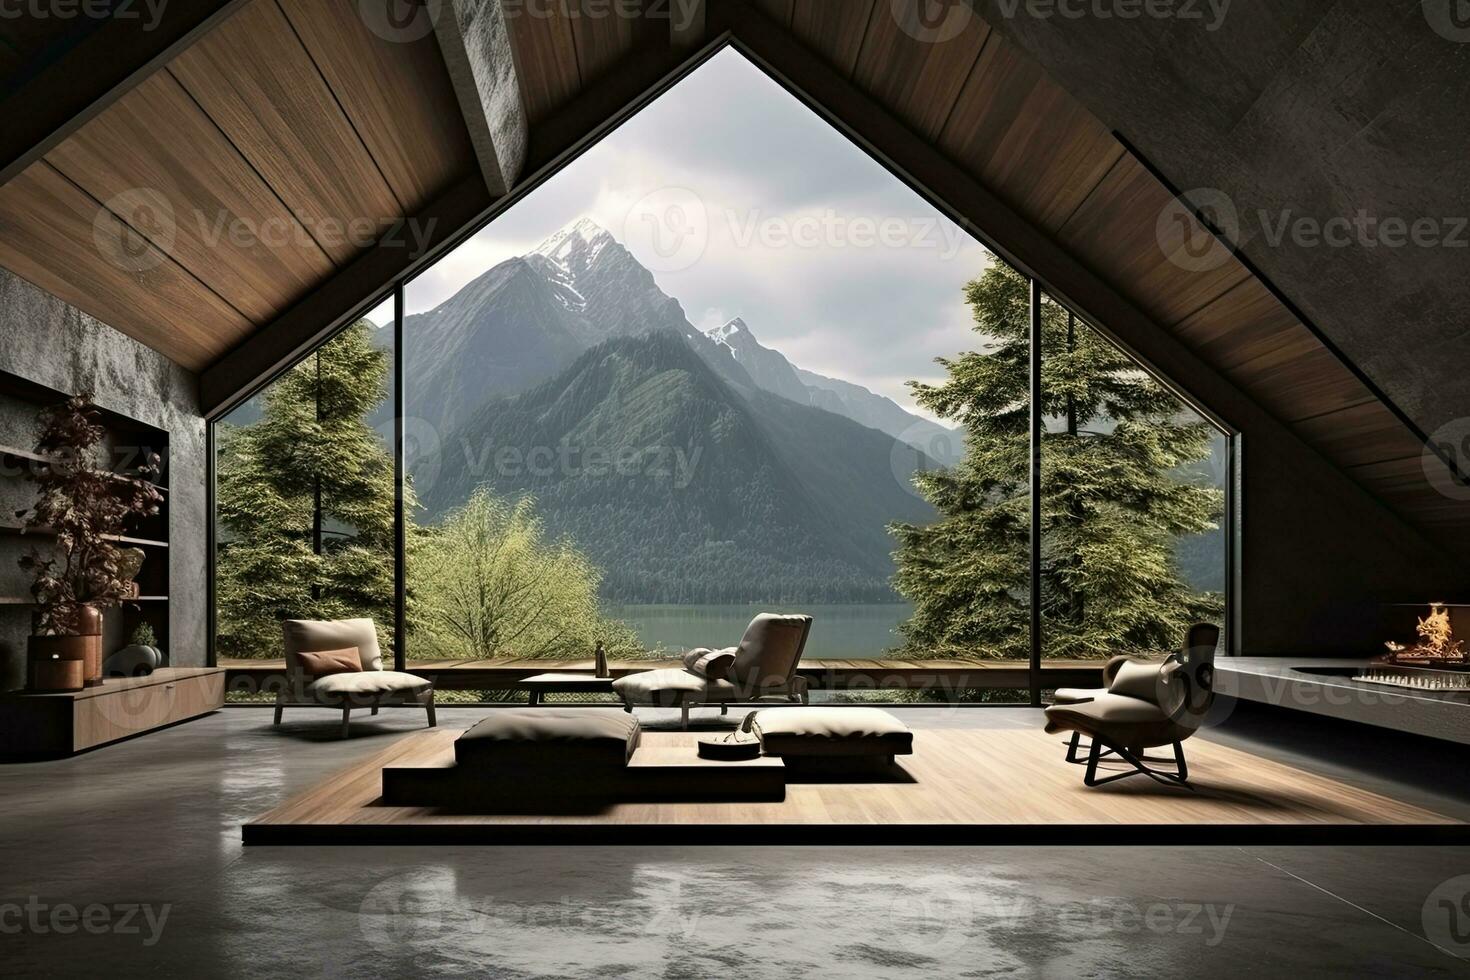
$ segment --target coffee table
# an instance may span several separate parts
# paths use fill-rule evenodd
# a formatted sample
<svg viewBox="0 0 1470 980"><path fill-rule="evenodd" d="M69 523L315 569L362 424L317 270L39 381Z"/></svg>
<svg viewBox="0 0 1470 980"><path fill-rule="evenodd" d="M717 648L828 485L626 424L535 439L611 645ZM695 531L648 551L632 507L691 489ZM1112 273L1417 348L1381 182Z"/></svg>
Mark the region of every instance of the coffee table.
<svg viewBox="0 0 1470 980"><path fill-rule="evenodd" d="M543 673L516 681L514 686L527 688L529 692L529 705L534 706L542 704L542 696L546 693L613 693L612 684L614 677L600 677L590 673Z"/></svg>

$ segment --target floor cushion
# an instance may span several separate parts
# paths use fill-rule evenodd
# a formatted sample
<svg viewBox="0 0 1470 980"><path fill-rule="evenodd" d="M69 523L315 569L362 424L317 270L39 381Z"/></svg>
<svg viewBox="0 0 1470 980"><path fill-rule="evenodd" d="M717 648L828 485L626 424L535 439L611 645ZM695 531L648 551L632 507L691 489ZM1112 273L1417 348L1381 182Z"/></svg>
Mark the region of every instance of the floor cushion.
<svg viewBox="0 0 1470 980"><path fill-rule="evenodd" d="M424 692L431 687L431 681L416 675L397 671L366 670L325 675L317 678L306 687L307 693L327 697L346 697L405 696Z"/></svg>
<svg viewBox="0 0 1470 980"><path fill-rule="evenodd" d="M729 680L703 678L683 668L672 668L636 672L616 679L611 686L625 703L673 707L685 703L731 701L738 700L738 688Z"/></svg>
<svg viewBox="0 0 1470 980"><path fill-rule="evenodd" d="M454 746L456 762L461 766L472 766L498 770L513 769L532 771L573 783L591 773L623 769L639 744L641 728L635 716L616 709L567 708L497 709L458 738Z"/></svg>
<svg viewBox="0 0 1470 980"><path fill-rule="evenodd" d="M912 753L913 733L900 721L888 712L874 708L816 707L791 707L756 712L751 728L760 737L765 755L789 757L889 756Z"/></svg>

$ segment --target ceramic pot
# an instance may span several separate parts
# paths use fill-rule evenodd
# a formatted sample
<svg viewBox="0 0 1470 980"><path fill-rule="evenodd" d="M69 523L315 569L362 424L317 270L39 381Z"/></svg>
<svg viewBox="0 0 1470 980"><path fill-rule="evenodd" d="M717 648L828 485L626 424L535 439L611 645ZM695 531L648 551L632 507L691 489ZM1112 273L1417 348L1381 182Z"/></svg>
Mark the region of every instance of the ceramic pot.
<svg viewBox="0 0 1470 980"><path fill-rule="evenodd" d="M101 650L102 612L94 607L84 605L79 607L64 627L63 634L52 636L33 636L30 641L33 660L81 660L83 664L83 677L86 687L102 684L102 657Z"/></svg>
<svg viewBox="0 0 1470 980"><path fill-rule="evenodd" d="M85 638L77 636L33 636L29 638L28 661L28 689L36 691L71 691L83 689L85 682Z"/></svg>
<svg viewBox="0 0 1470 980"><path fill-rule="evenodd" d="M120 649L109 656L104 666L104 675L109 676L145 676L152 673L161 663L161 654L157 648L139 645L130 645Z"/></svg>

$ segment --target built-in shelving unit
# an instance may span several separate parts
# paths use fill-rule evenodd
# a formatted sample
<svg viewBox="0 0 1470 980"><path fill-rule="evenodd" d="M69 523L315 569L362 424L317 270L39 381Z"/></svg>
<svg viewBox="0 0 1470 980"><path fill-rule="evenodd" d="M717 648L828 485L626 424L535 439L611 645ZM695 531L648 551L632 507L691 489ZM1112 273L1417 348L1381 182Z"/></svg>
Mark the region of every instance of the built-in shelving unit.
<svg viewBox="0 0 1470 980"><path fill-rule="evenodd" d="M26 530L16 513L34 499L34 484L25 477L57 461L30 448L39 428L39 410L66 399L67 393L0 371L0 655L6 658L5 670L0 673L0 690L24 682L25 636L29 634L31 609L34 605L27 576L17 566L18 557L34 548L44 552L55 533L43 528ZM136 520L110 540L142 550L146 556L138 577L140 595L104 613L104 655L122 646L139 622L148 622L166 655L169 649L169 597L168 432L104 408L98 416L106 431L97 464L114 471L120 480L135 472L141 456L157 452L164 466L154 485L164 495L159 515Z"/></svg>

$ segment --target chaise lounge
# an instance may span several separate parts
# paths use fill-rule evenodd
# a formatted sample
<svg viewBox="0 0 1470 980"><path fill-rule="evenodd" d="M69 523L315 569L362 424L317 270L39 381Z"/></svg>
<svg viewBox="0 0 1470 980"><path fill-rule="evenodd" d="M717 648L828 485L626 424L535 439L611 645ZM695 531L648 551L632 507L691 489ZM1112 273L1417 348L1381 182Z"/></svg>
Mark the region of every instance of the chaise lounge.
<svg viewBox="0 0 1470 980"><path fill-rule="evenodd" d="M774 700L807 703L808 695L806 681L795 674L812 626L811 616L760 613L750 622L738 646L715 651L693 650L684 667L639 672L616 679L611 686L623 702L625 711L631 712L636 705L681 708L681 727L687 730L690 708L701 705L720 705L724 713L729 704Z"/></svg>

